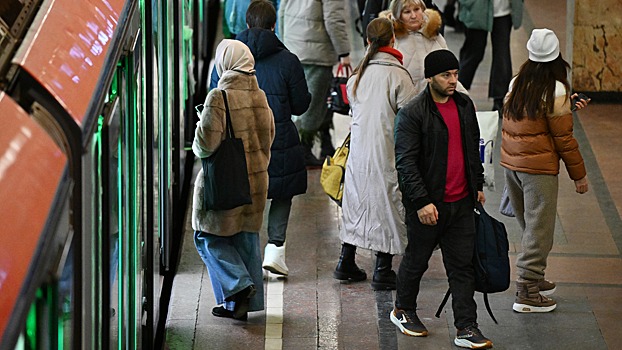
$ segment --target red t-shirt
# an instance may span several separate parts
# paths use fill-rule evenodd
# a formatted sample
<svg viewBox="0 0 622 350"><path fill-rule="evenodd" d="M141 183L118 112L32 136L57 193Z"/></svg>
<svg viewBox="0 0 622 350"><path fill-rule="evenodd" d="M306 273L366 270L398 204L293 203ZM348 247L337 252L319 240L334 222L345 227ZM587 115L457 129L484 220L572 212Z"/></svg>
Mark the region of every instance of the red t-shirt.
<svg viewBox="0 0 622 350"><path fill-rule="evenodd" d="M467 196L468 192L467 182L465 169L464 154L459 117L457 107L452 97L445 103L440 103L436 102L436 105L447 126L449 135L447 167L445 191L444 202L455 202Z"/></svg>

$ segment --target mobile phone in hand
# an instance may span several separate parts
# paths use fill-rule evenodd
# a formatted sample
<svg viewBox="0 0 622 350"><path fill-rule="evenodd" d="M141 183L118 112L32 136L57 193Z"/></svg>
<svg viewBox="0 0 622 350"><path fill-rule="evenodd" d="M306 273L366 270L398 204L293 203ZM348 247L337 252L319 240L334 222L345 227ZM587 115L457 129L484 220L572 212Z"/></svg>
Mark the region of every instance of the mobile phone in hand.
<svg viewBox="0 0 622 350"><path fill-rule="evenodd" d="M586 102L589 98L588 96L582 93L579 93L577 97L573 98L572 101L571 111L575 111L577 108L576 103L580 102L580 100L585 100Z"/></svg>

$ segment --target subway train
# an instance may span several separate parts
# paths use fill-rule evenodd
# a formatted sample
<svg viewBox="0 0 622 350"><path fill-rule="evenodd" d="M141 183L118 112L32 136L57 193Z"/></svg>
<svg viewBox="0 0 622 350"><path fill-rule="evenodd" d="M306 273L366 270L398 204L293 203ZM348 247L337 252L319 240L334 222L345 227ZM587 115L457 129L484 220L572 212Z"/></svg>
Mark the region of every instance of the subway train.
<svg viewBox="0 0 622 350"><path fill-rule="evenodd" d="M1 0L0 5L0 208L2 215L0 234L0 349L153 349L161 346L172 277L177 264L188 190L194 159L190 149L196 121L194 106L203 102L213 42L213 24L208 23L208 1L194 0Z"/></svg>

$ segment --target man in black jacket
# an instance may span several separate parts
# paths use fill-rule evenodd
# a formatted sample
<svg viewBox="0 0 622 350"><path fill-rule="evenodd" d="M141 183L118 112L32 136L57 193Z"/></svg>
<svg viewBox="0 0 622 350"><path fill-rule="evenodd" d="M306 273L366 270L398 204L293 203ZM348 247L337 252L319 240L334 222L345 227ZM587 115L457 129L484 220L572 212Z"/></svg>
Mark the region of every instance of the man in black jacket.
<svg viewBox="0 0 622 350"><path fill-rule="evenodd" d="M476 201L485 202L483 190L483 169L479 156L479 128L473 103L468 96L455 91L458 78L458 60L449 50L436 50L427 55L424 62L425 75L428 80L428 87L398 112L395 127L395 143L396 165L406 213L408 244L398 271L395 307L390 316L391 321L407 336L426 336L428 332L417 316L416 311L421 278L428 267L428 261L436 246L440 245L452 295L452 305L457 333L454 343L459 346L470 348L492 348L492 342L482 335L478 328L476 306L474 299L474 272L472 261L475 234L474 207Z"/></svg>

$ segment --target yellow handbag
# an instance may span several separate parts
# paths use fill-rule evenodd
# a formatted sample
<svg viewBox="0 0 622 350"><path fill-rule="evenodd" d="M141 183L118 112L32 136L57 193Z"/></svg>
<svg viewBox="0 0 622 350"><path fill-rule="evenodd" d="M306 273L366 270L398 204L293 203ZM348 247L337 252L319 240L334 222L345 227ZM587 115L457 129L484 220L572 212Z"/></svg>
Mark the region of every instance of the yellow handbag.
<svg viewBox="0 0 622 350"><path fill-rule="evenodd" d="M321 185L328 196L337 202L337 204L341 206L341 202L343 195L343 190L346 164L349 153L350 139L350 135L349 133L342 145L336 149L333 156L327 156L323 165L320 180Z"/></svg>

